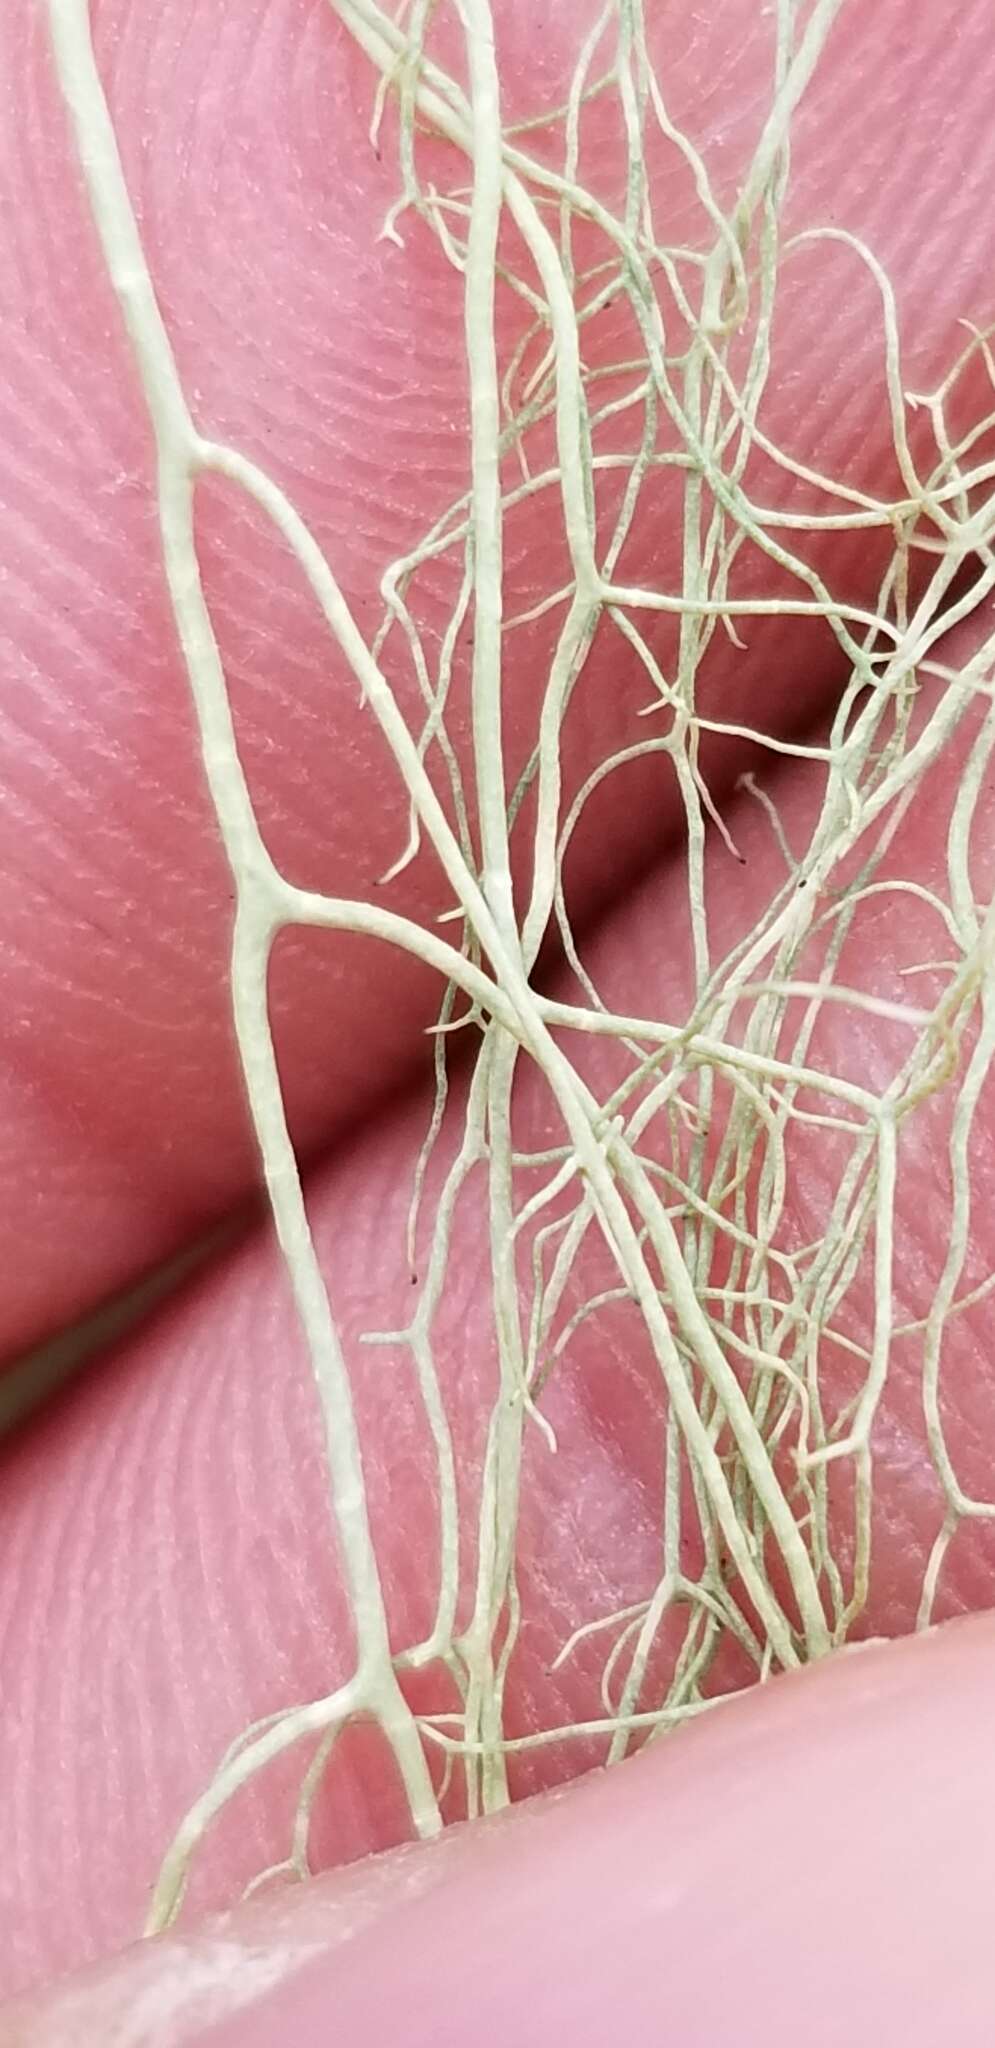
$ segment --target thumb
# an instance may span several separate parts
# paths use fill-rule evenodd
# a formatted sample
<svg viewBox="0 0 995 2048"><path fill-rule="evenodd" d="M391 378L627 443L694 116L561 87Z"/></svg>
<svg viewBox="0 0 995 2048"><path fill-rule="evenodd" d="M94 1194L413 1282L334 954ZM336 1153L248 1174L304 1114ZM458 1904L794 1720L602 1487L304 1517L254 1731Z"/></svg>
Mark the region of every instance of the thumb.
<svg viewBox="0 0 995 2048"><path fill-rule="evenodd" d="M568 2039L577 2048L613 2040L694 2048L785 2048L803 2038L809 2048L876 2041L884 2048L988 2047L995 2019L995 1988L988 1963L989 1904L995 1873L995 1782L991 1773L989 1704L995 1676L995 1629L988 1619L950 1624L926 1637L862 1648L720 1707L617 1773L593 1773L565 1792L239 1909L184 1940L164 1936L8 2012L1 2048L141 2048L268 2048L404 2042L407 2048L452 2048L512 2041L522 2048Z"/></svg>

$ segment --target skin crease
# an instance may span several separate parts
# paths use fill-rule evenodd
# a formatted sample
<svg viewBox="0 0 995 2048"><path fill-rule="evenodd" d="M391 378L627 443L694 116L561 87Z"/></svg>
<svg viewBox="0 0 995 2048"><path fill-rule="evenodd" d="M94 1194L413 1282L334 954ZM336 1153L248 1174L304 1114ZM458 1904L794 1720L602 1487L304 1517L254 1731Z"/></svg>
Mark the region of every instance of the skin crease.
<svg viewBox="0 0 995 2048"><path fill-rule="evenodd" d="M24 1197L4 1205L5 1347L10 1353L190 1235L251 1188L253 1171L224 1009L227 897L158 578L143 417L75 190L39 10L26 37L6 17L4 150L20 201L3 304L14 370L2 400L11 461L1 525L11 598L1 701L9 727L2 811L4 1012L12 1026L0 1108L5 1180ZM0 1504L1 1782L9 1789L0 1988L8 1995L115 1949L135 1932L165 1839L235 1733L261 1713L326 1690L348 1671L352 1644L328 1517L317 1418L277 1258L260 1230L4 1449ZM366 624L381 568L459 489L459 343L449 280L414 231L406 255L369 247L397 176L362 153L369 83L323 6L284 1L225 22L198 0L144 11L120 1L95 9L98 48L181 366L208 426L269 462L313 521ZM427 1455L403 1358L358 1346L363 1329L397 1322L409 1288L400 1234L427 1102L421 1086L384 1106L411 1071L435 995L415 972L372 948L289 942L275 982L278 1040L300 1142L318 1155L310 1183L313 1220L356 1380L374 1521L396 1639L415 1637L432 1611L435 1526ZM867 236L896 282L910 339L912 389L941 374L958 345L957 316L991 317L983 195L992 185L986 9L937 7L913 48L895 4L840 25L799 133L791 195L798 219L834 217ZM338 673L331 748L327 657L302 595L240 507L208 493L200 535L253 786L273 849L296 879L360 892L396 853L406 822L347 679ZM637 1333L620 1313L550 1392L558 1459L532 1441L523 1533L523 1638L511 1713L520 1730L597 1710L598 1657L582 1654L554 1680L547 1666L571 1624L647 1594L657 1570L652 1454L659 1397ZM785 1750L805 1783L803 1682L843 1755L861 1727L851 1825L879 1843L897 1914L889 1939L921 1944L927 1897L896 1819L926 1758L937 1782L924 1834L952 1810L963 1819L939 1926L964 1927L981 1850L962 1817L991 1793L979 1731L992 1639L981 1623L940 1653L880 1653L882 1711L820 1672L724 1717ZM611 1002L679 1016L690 973L680 861L664 857L674 792L619 776L591 821L570 882L586 961ZM797 452L881 490L893 488L873 309L833 254L790 295L771 419ZM939 1509L921 1438L915 1374L899 1360L882 1430L871 1633L908 1630ZM753 9L731 4L677 34L677 10L661 9L661 31L677 36L671 103L731 179L755 130L766 46ZM490 1373L479 1211L470 1201L457 1233L456 1288L439 1343L466 1489L472 1493ZM761 691L769 728L817 718L839 676L825 644L791 628L718 665L708 682L726 717ZM397 1841L404 1829L397 1789L372 1736L351 1736L315 1822L319 1866ZM293 1759L233 1808L206 1849L190 1896L192 1924L281 1851L299 1768ZM717 928L730 945L779 877L778 854L759 806L731 790L724 808L747 865L710 849ZM943 1168L941 1108L918 1137L899 1215L903 1314L922 1314L943 1248L930 1233L928 1191ZM968 1485L983 1486L992 1419L986 1305L956 1324L952 1441ZM556 100L571 50L569 7L554 8L538 76L525 7L499 10L510 106ZM858 922L851 965L894 997L903 967L936 955L926 912ZM689 1742L681 1798L702 1800L734 1915L737 1872L755 1868L726 1814L710 1744L736 1740L704 1726ZM582 697L568 735L568 787L628 731L643 685ZM959 1536L940 1587L939 1616L991 1605L995 1556L977 1524ZM940 872L953 753L891 857L896 876ZM549 1809L574 1815L576 1861L610 1840L630 1794L607 1782ZM891 1031L840 1014L832 1056L881 1086L898 1054ZM551 1926L571 1926L569 1875L539 1811L527 1847ZM346 2011L387 2032L374 1927L352 1952ZM508 563L518 605L556 579L542 532L521 528ZM322 1996L301 1983L284 2009L258 2015L259 2039L310 2038ZM406 2001L405 1956L455 1941L431 1882L390 1996ZM525 750L543 642L536 635L514 671L511 744ZM634 2025L648 2026L653 1935L632 1901ZM789 769L775 785L789 838L799 844L814 792ZM819 1210L826 1166L803 1152L793 1184L800 1232ZM595 1758L580 1750L518 1767L516 1790L535 1791ZM441 901L426 860L395 886L393 905L425 913ZM716 1905L688 1893L672 1939L704 1945ZM663 1833L677 1797L669 1764L639 1765ZM507 2026L521 2029L535 1994L526 1969L506 1970ZM635 540L659 578L665 501ZM989 1191L991 1117L983 1116L976 1165L979 1209ZM884 1934L865 1959L865 1983L896 1976ZM849 589L873 588L872 559L833 563ZM522 1119L540 1141L549 1111L526 1083ZM406 459L370 421L387 414L412 435ZM111 2038L83 2005L72 2039ZM514 1821L501 1857L526 1854ZM716 788L743 763L716 758ZM978 891L988 886L981 814ZM262 315L244 320L250 278Z"/></svg>

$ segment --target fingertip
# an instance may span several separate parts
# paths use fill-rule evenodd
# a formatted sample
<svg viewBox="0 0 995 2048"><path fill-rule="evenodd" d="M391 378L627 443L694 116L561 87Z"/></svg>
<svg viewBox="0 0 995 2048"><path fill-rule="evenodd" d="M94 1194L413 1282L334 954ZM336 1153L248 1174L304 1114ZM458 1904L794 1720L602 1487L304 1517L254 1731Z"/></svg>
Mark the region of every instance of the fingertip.
<svg viewBox="0 0 995 2048"><path fill-rule="evenodd" d="M444 2048L505 2044L679 2043L685 2048L863 2045L987 2047L993 2037L995 1986L988 1958L995 1859L995 1770L991 1764L990 1701L995 1671L995 1626L985 1617L895 1645L870 1645L721 1707L619 1771L593 1773L577 1785L419 1848L368 1861L321 1884L267 1899L184 1942L149 1944L91 1979L87 1998L66 1989L16 2015L2 2048L85 2048L98 2041L130 2048L153 2039L163 2048L325 2048L330 2042Z"/></svg>

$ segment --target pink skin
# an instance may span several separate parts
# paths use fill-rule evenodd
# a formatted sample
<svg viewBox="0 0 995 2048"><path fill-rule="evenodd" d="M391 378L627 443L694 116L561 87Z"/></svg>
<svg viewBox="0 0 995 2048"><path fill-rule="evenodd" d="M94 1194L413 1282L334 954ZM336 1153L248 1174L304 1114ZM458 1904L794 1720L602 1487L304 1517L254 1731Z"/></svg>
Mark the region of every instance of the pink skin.
<svg viewBox="0 0 995 2048"><path fill-rule="evenodd" d="M254 1182L254 1160L230 1044L225 966L230 894L208 808L160 574L143 407L72 163L40 6L0 27L9 98L2 143L15 230L0 257L9 463L3 512L5 716L0 953L12 995L0 1109L6 1175L20 1191L0 1222L4 1296L0 1351L15 1352L205 1226ZM403 252L374 239L398 181L393 161L377 164L367 138L371 80L322 0L250 1L226 12L224 35L207 0L158 7L148 19L127 0L95 6L97 43L157 284L198 422L269 465L313 525L363 625L375 622L380 573L464 487L462 328L452 274L416 225ZM841 223L868 238L900 293L911 389L933 386L964 342L957 318L992 316L987 204L995 163L987 106L987 10L932 8L910 46L902 0L885 0L859 28L840 24L797 130L790 224ZM198 536L252 784L272 850L296 880L363 895L403 847L407 809L381 743L295 574L243 505L213 486L204 490ZM312 1153L412 1068L437 992L424 971L364 942L286 939L275 978L280 1045L297 1135ZM796 454L863 485L894 490L877 296L857 258L838 245L791 259L768 428ZM686 123L731 193L766 105L769 29L748 0L734 0L687 30L683 6L658 9L672 115ZM731 719L758 700L771 730L811 713L841 679L834 642L793 625L739 658L719 634L710 668L713 701ZM675 790L655 767L608 781L571 862L575 918L656 853L679 817ZM566 728L566 796L633 728L647 685L606 635ZM549 8L540 66L526 7L502 8L509 114L559 98L577 46L575 0ZM509 539L511 610L556 586L547 505L535 502ZM510 665L512 756L528 751L548 622ZM627 566L675 578L673 497L636 533ZM426 856L382 900L410 913L445 907L449 896ZM875 544L862 535L832 571L857 599L874 589ZM675 241L699 231L686 187L668 168L659 209ZM620 169L614 128L598 154L598 187L610 197ZM399 662L401 700L414 718L411 680Z"/></svg>
<svg viewBox="0 0 995 2048"><path fill-rule="evenodd" d="M39 11L0 25L0 70L15 80L2 139L20 206L3 295L9 495L0 519L8 588L1 860L16 881L0 904L11 1048L0 1084L6 1179L19 1192L0 1220L5 1352L64 1322L244 1199L255 1178L225 1006L229 904L158 574L145 419L73 174ZM351 1649L307 1370L269 1236L259 1230L3 1453L0 1621L4 1677L0 1779L9 1789L1 1990L9 1993L115 1948L135 1931L164 1841L238 1729L273 1708L326 1691L348 1672ZM414 227L404 252L371 241L397 180L367 144L368 75L318 0L242 6L224 26L202 0L146 11L119 0L95 8L98 48L166 315L201 423L267 462L312 522L364 624L373 619L380 570L457 494L462 478L460 339L450 277ZM568 1832L610 1864L652 1809L663 1833L704 1799L718 1893L688 1885L667 1938L691 1955L750 1890L748 1967L778 1935L778 1908L730 1815L730 1788L777 1786L770 1872L790 1864L791 1785L808 1784L809 1700L822 1699L828 1742L860 1750L845 1786L850 1829L882 1841L880 1866L853 1852L824 1783L811 1828L837 1827L819 1882L890 1872L897 1918L922 1954L900 1812L912 1768L930 1762L935 1855L975 1773L990 1638L982 1628L829 1675L736 1709L686 1740L686 1776L663 1757L529 1820L548 1926L559 1941L578 1912ZM351 1123L351 1141L314 1166L311 1211L356 1380L374 1520L397 1641L424 1631L435 1592L435 1521L427 1447L404 1357L356 1341L410 1311L401 1226L426 1112L424 1086L384 1107L415 1066L436 993L421 971L366 944L286 941L275 978L279 1044L300 1145L316 1157ZM841 24L797 134L791 205L797 223L830 218L866 236L894 278L911 344L906 383L935 383L961 344L957 316L992 317L985 197L995 174L987 8L937 6L912 45L899 0L883 0L865 20ZM401 848L407 819L381 745L277 550L237 503L212 488L202 502L202 554L255 796L273 851L296 880L362 894ZM523 1540L525 1625L511 1712L520 1729L596 1712L600 1659L591 1649L551 1679L549 1660L571 1625L646 1595L655 1580L658 1391L636 1326L621 1314L596 1343L582 1334L550 1405L560 1457L532 1441ZM570 872L577 925L611 901L583 956L614 1003L673 1017L687 999L688 959L680 864L664 857L679 812L656 771L614 778L590 813ZM873 488L894 489L874 296L854 258L838 248L800 263L778 344L796 371L776 385L768 425L801 457ZM755 9L736 0L687 32L683 7L665 13L671 103L731 182L755 131L766 44ZM922 1441L917 1375L900 1355L882 1431L871 1634L908 1629L940 1507ZM793 625L711 661L712 703L732 719L759 698L771 730L818 717L841 673L829 639ZM458 1296L445 1311L438 1349L470 1490L491 1374L478 1195L457 1227ZM372 1737L350 1737L315 1820L315 1860L328 1865L400 1839L399 1792ZM225 1816L197 1868L190 1913L228 1902L254 1870L281 1855L300 1761L290 1758ZM567 790L628 737L646 687L603 642L567 726ZM724 808L747 866L712 848L722 936L731 943L779 877L779 857L759 808L730 794ZM928 1205L946 1129L940 1110L922 1130L899 1217L902 1314L921 1315L940 1259ZM984 1304L956 1325L951 1436L967 1485L982 1484L992 1420ZM867 910L850 941L852 978L900 994L899 969L938 952L928 912ZM573 4L549 10L549 49L537 74L527 7L500 13L510 107L558 99L575 36ZM645 2018L652 1947L630 1872L618 1896L632 1943L598 1977L606 2013ZM978 1526L960 1535L942 1580L938 1616L991 1604L995 1553ZM891 872L928 878L940 860L955 759L942 763ZM557 581L546 520L535 511L515 525L509 571L516 609ZM398 1930L394 1999L418 1995L412 1970L456 1908L426 1898ZM855 1073L889 1073L900 1041L840 1013L833 1056ZM544 637L535 631L512 669L509 720L516 759L528 751ZM664 580L673 501L661 495L628 560ZM413 914L445 905L437 874L424 856L382 898ZM524 1832L508 1826L494 1891L479 1859L466 1882L499 1903L516 1890ZM382 1996L375 1927L352 1950L342 1999ZM577 1748L517 1767L516 1790L550 1786L595 1757ZM875 551L864 542L829 563L857 600L873 592ZM820 1153L800 1156L795 1185L799 1230L820 1214ZM802 831L812 791L788 770L777 787L790 838ZM510 1971L505 2033L536 2005L533 1980ZM946 1901L951 1926L969 1930L969 1859ZM538 1139L549 1111L527 1084L522 1111ZM883 1834L864 1817L887 1760ZM739 765L729 749L713 759L717 795ZM860 1691L863 1670L883 1673L872 1713ZM588 1885L589 1953L604 1911ZM992 1169L978 1151L979 1206Z"/></svg>
<svg viewBox="0 0 995 2048"><path fill-rule="evenodd" d="M991 2038L989 1903L995 1868L995 1798L990 1749L990 1699L995 1670L995 1631L978 1618L899 1645L853 1652L710 1716L632 1765L421 1847L360 1864L300 1891L253 1903L202 1930L130 1951L42 1997L16 2002L0 2020L2 2048L72 2048L82 2040L142 2048L154 2013L159 2048L320 2048L339 2040L433 2048L515 2041L534 2048L562 2038L587 2048L612 2037L646 2043L673 2038L696 2048L731 2040L750 2048L787 2048L801 2037L818 2048L880 2039L899 2048L931 2048L938 2039L984 2048Z"/></svg>

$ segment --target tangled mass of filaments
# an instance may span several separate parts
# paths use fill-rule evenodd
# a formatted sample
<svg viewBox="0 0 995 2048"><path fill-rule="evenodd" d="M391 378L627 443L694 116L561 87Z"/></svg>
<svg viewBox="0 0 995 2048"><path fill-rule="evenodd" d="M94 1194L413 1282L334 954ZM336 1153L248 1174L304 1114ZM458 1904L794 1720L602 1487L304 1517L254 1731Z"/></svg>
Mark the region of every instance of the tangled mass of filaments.
<svg viewBox="0 0 995 2048"><path fill-rule="evenodd" d="M451 1779L471 1815L506 1803L510 1750L597 1737L609 1762L715 1702L730 1645L741 1677L762 1677L823 1655L859 1631L872 1585L876 1422L898 1351L918 1359L924 1433L943 1504L918 1616L929 1623L948 1545L963 1521L995 1512L963 1487L943 1435L942 1368L949 1324L989 1283L969 1276L972 1127L995 1042L991 918L972 884L972 824L995 744L990 672L995 643L977 634L969 666L945 663L942 640L995 586L992 415L960 431L948 417L966 365L995 374L985 335L965 330L964 355L929 395L904 389L898 306L872 250L833 228L878 309L882 390L899 490L887 501L806 467L766 430L773 320L786 266L824 231L784 231L792 125L844 0L778 0L771 12L770 105L731 209L720 206L707 163L674 121L650 52L643 0L609 0L578 50L567 103L511 125L504 115L491 0L413 0L394 19L370 0L330 0L369 63L373 130L396 144L401 184L385 233L442 245L466 339L467 492L384 577L381 629L365 640L312 533L271 476L194 425L154 294L91 45L87 0L48 0L56 57L109 273L118 293L156 436L164 563L217 816L238 894L231 985L247 1095L324 1421L333 1515L356 1628L355 1671L333 1694L246 1730L180 1829L163 1866L150 1924L172 1919L199 1839L240 1788L294 1743L311 1742L283 1869L306 1873L310 1811L340 1731L355 1718L378 1723L398 1765L417 1832L434 1833ZM435 1102L412 1193L408 1252L419 1278L409 1326L370 1337L402 1349L418 1387L435 1460L437 1602L429 1635L399 1651L390 1641L348 1369L311 1235L283 1108L267 1008L267 962L277 932L295 924L358 932L416 955L440 976ZM220 474L267 515L296 559L406 790L412 824L394 874L428 847L444 879L450 922L423 926L375 902L339 900L293 886L267 854L245 779L194 544L196 482ZM604 1647L603 1718L508 1739L504 1702L521 1618L516 1553L529 1432L556 1457L549 1391L570 1371L573 1340L624 1302L659 1388L659 1582L624 1612L579 1617L562 1662L589 1636ZM680 795L693 988L680 1016L617 1014L592 978L570 924L564 862L589 802L611 777L654 755ZM789 759L807 778L806 843L790 845L771 789L746 778L783 852L783 872L731 949L717 941L707 849L728 833L703 766L716 737ZM707 653L789 617L809 621L832 648L843 679L817 745L704 716L699 682ZM471 1527L434 1343L460 1205L484 1175L496 1365ZM894 1281L896 1205L910 1128L941 1106L946 1159L935 1239L945 1247L927 1315L901 1322ZM565 797L561 735L597 635L644 680L647 721ZM938 955L898 1002L847 980L847 944L869 900L905 892L935 915ZM896 874L887 859L939 754L966 736L963 770L950 801L942 888ZM563 537L564 583L517 615L502 556L509 521L535 500ZM528 760L510 777L502 713L516 638L540 617L553 625ZM626 583L620 564L662 478L683 554L676 584ZM881 547L882 575L872 603L852 605L825 580L825 536L866 535ZM870 1018L898 1047L881 1089L853 1075L828 1015ZM656 220L660 152L694 191L697 239L671 247ZM620 201L599 195L583 136L609 106L625 147ZM796 1161L821 1147L829 1195L807 1234L792 1221ZM538 1152L519 1136L520 1075L531 1067L562 1140ZM443 1669L458 1710L433 1716L410 1706L405 1675ZM540 994L535 964L554 936L574 975L572 1002ZM470 646L470 739L457 743L447 722L459 660ZM421 624L420 593L444 570L453 599L445 630ZM610 1041L616 1063L608 1092L584 1078L591 1037ZM419 719L399 710L400 673L416 680ZM599 1248L598 1287L583 1283L592 1244Z"/></svg>

